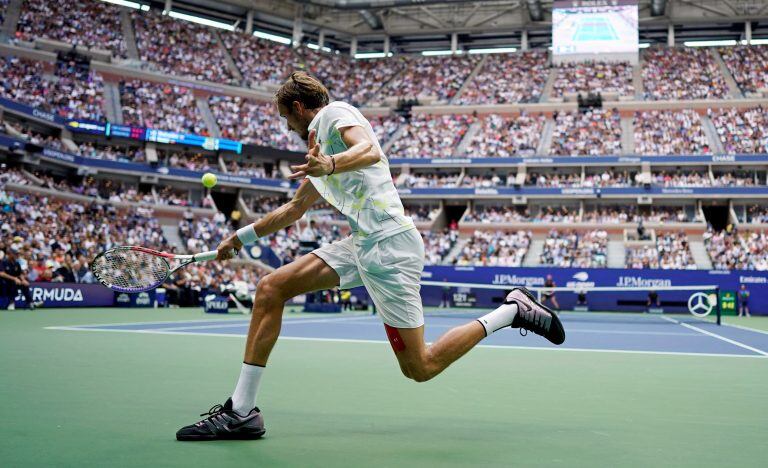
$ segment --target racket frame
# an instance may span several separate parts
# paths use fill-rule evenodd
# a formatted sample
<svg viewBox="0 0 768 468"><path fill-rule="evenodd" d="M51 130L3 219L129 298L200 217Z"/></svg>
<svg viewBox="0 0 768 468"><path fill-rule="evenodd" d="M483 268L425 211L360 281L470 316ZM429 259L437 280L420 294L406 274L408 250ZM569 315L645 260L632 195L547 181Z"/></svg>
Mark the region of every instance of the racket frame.
<svg viewBox="0 0 768 468"><path fill-rule="evenodd" d="M139 246L118 246L107 250L97 255L91 263L91 271L96 279L103 285L108 288L121 293L137 293L149 291L155 289L164 283L168 277L180 269L192 263L214 260L217 256L217 250L202 252L193 255L185 254L173 254ZM165 265L165 275L161 281L145 287L138 288L123 288L108 283L100 277L97 271L93 268L99 258L116 251L124 251L127 250L140 252L149 254L162 259ZM169 260L178 260L182 262L172 269ZM233 256L237 254L237 250L232 250Z"/></svg>

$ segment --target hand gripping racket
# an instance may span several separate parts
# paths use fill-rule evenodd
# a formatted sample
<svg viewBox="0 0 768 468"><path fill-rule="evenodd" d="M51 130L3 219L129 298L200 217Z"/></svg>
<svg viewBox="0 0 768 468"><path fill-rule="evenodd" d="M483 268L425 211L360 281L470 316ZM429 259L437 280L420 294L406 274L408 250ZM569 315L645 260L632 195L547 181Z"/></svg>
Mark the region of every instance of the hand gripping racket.
<svg viewBox="0 0 768 468"><path fill-rule="evenodd" d="M103 252L96 257L91 264L91 270L97 280L107 287L117 292L134 293L151 290L160 286L171 274L192 263L214 260L218 254L216 250L190 255L179 255L162 252L138 246L119 246ZM168 260L177 260L182 262L172 269ZM237 251L233 249L232 254L236 255Z"/></svg>

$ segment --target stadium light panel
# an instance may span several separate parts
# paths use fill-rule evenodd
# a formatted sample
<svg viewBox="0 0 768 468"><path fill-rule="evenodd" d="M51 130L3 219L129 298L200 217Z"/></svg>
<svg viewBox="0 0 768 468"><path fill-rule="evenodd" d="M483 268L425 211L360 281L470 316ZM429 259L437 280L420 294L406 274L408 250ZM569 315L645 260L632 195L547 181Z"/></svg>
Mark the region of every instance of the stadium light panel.
<svg viewBox="0 0 768 468"><path fill-rule="evenodd" d="M685 41L683 46L690 47L705 47L728 46L732 46L737 44L737 40L706 40L704 41Z"/></svg>
<svg viewBox="0 0 768 468"><path fill-rule="evenodd" d="M365 52L363 53L359 53L355 54L354 58L357 59L367 59L384 58L385 56L384 52ZM393 56L393 52L389 52L385 57L389 57Z"/></svg>
<svg viewBox="0 0 768 468"><path fill-rule="evenodd" d="M292 39L287 37L280 36L261 31L254 31L253 36L280 43L288 45L292 43Z"/></svg>
<svg viewBox="0 0 768 468"><path fill-rule="evenodd" d="M126 0L101 0L101 1L125 7L136 9L143 11L149 11L150 9L149 5L144 5L137 2L130 1Z"/></svg>
<svg viewBox="0 0 768 468"><path fill-rule="evenodd" d="M235 27L234 24L229 24L196 16L182 13L175 11L171 10L168 14L170 17L204 25L218 28L230 31L234 31Z"/></svg>
<svg viewBox="0 0 768 468"><path fill-rule="evenodd" d="M453 54L451 50L436 50L434 51L423 51L422 50L421 55L426 56L438 56L453 55ZM459 55L463 53L461 50L457 50L455 55Z"/></svg>
<svg viewBox="0 0 768 468"><path fill-rule="evenodd" d="M639 43L638 46L641 49L649 48L652 45L649 43Z"/></svg>
<svg viewBox="0 0 768 468"><path fill-rule="evenodd" d="M768 39L752 39L749 45L768 45ZM743 45L748 45L748 43L746 40L742 40L741 43Z"/></svg>
<svg viewBox="0 0 768 468"><path fill-rule="evenodd" d="M468 52L470 54L482 54L505 53L509 53L517 51L517 47L502 47L498 48L487 48L469 49Z"/></svg>
<svg viewBox="0 0 768 468"><path fill-rule="evenodd" d="M320 49L319 45L317 44L311 43L307 43L307 47L311 49L316 50ZM328 52L332 52L332 49L329 48L324 46L322 49L323 51Z"/></svg>

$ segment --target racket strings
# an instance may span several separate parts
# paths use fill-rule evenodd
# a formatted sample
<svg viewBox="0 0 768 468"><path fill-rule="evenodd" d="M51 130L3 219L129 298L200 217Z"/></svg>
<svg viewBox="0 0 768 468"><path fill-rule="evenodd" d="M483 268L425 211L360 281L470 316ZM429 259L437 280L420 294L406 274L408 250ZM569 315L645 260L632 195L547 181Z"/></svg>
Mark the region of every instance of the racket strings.
<svg viewBox="0 0 768 468"><path fill-rule="evenodd" d="M126 249L121 249L107 252L95 259L92 268L94 275L103 283L115 288L127 291L150 289L162 283L167 276L168 264L163 258L143 252Z"/></svg>

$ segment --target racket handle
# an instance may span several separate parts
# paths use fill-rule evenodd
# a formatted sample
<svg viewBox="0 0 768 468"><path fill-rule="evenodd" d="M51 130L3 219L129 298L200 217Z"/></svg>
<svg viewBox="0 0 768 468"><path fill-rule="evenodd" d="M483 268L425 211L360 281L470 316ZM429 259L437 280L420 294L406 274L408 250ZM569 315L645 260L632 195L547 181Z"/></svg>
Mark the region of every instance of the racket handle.
<svg viewBox="0 0 768 468"><path fill-rule="evenodd" d="M199 253L194 256L194 262L204 261L208 261L216 259L218 253L217 250L210 251ZM231 253L233 257L238 254L238 250L232 249Z"/></svg>

